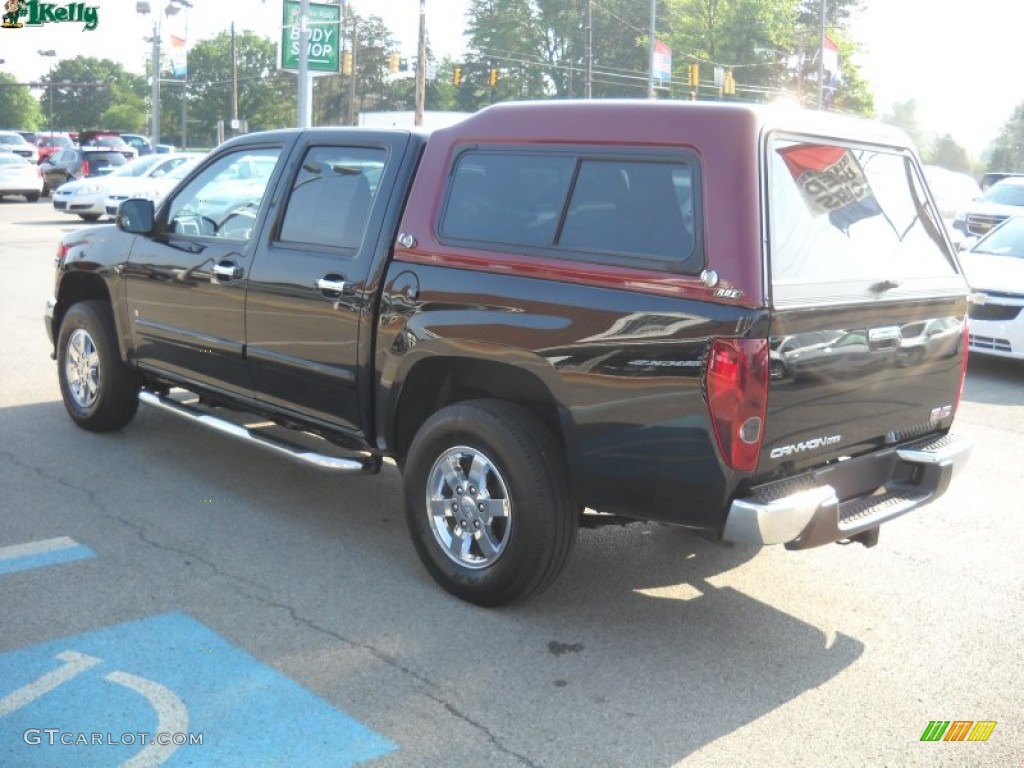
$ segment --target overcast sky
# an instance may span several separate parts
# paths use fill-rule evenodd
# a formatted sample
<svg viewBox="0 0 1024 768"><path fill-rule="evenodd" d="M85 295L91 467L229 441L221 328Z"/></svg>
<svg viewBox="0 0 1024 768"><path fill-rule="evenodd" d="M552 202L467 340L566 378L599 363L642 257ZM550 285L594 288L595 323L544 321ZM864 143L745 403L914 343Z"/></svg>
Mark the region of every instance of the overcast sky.
<svg viewBox="0 0 1024 768"><path fill-rule="evenodd" d="M955 13L935 0L866 0L852 32L865 48L857 61L875 93L879 115L889 111L893 102L915 98L922 129L939 134L949 133L975 156L995 137L1018 103L1024 101L1024 81L1019 77L1021 34L1017 22L1019 5L1011 0L973 0ZM95 31L84 31L80 23L50 23L37 28L0 29L0 69L28 82L44 74L53 60L39 55L38 50L56 50L58 59L84 55L113 58L132 71L142 72L150 50L143 38L151 33L154 17L136 13L136 0L91 0L99 12L99 25ZM193 10L161 18L164 33L184 34L187 20L190 41L214 36L235 21L237 30L248 29L277 38L281 15L281 0L192 0ZM424 0L429 38L436 55L459 55L464 44L465 12L469 0ZM351 0L360 15L379 14L400 43L403 54L415 53L420 0ZM167 0L149 0L156 11L165 8Z"/></svg>

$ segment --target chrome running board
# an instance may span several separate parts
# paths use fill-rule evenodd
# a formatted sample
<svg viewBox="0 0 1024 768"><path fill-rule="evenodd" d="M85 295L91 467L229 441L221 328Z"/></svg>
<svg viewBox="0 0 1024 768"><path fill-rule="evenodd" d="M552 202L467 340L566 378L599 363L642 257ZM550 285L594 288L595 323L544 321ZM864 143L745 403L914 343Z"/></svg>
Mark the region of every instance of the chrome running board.
<svg viewBox="0 0 1024 768"><path fill-rule="evenodd" d="M351 474L379 472L381 465L380 457L367 454L353 457L339 457L316 452L273 435L262 433L256 429L244 426L218 417L175 399L147 391L141 391L138 396L140 402L181 417L227 435L285 456L298 462L334 472Z"/></svg>

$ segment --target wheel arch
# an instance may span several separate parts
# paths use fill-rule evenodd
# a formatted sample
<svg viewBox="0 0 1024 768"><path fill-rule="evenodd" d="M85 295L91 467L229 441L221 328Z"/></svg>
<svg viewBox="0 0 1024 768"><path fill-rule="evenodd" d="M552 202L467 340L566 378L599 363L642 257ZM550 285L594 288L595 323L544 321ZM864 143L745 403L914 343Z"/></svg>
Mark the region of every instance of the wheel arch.
<svg viewBox="0 0 1024 768"><path fill-rule="evenodd" d="M99 275L94 272L72 270L65 273L60 282L53 314L52 337L56 343L63 320L70 308L81 301L96 300L104 302L111 310L122 356L124 357L126 350L125 338L118 314L115 310L113 299L107 282Z"/></svg>
<svg viewBox="0 0 1024 768"><path fill-rule="evenodd" d="M431 356L413 365L404 378L384 433L389 452L401 458L405 456L415 434L431 415L447 405L472 399L496 399L516 404L529 410L537 416L564 450L570 436L565 413L551 389L539 376L521 366L497 361L455 356L435 357Z"/></svg>

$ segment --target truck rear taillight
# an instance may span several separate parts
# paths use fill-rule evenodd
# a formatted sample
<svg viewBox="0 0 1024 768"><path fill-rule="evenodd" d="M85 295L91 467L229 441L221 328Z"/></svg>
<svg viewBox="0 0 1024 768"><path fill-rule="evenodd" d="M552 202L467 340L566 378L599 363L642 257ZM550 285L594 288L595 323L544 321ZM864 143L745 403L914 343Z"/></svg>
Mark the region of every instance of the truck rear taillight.
<svg viewBox="0 0 1024 768"><path fill-rule="evenodd" d="M711 346L707 372L707 392L709 409L718 447L726 463L735 470L752 471L756 468L763 438L768 384L768 343L766 339L716 339Z"/></svg>
<svg viewBox="0 0 1024 768"><path fill-rule="evenodd" d="M87 176L90 175L90 166L88 161L83 161L81 167L83 176Z"/></svg>

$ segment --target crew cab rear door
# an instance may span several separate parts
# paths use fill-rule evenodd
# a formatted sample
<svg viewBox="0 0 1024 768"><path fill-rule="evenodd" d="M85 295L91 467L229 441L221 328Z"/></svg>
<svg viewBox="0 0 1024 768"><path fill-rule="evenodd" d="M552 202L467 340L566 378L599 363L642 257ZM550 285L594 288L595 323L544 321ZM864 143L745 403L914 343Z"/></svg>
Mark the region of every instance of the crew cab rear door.
<svg viewBox="0 0 1024 768"><path fill-rule="evenodd" d="M903 149L778 134L769 137L766 148L767 235L772 313L769 348L770 383L759 474L788 473L949 429L959 396L964 362L967 287L912 154Z"/></svg>
<svg viewBox="0 0 1024 768"><path fill-rule="evenodd" d="M342 131L305 133L293 151L274 216L249 279L246 306L247 354L256 397L279 409L289 410L359 437L365 420L360 415L360 389L367 389L378 277L391 245L394 208L402 205L407 173L403 161L413 140L408 132Z"/></svg>

